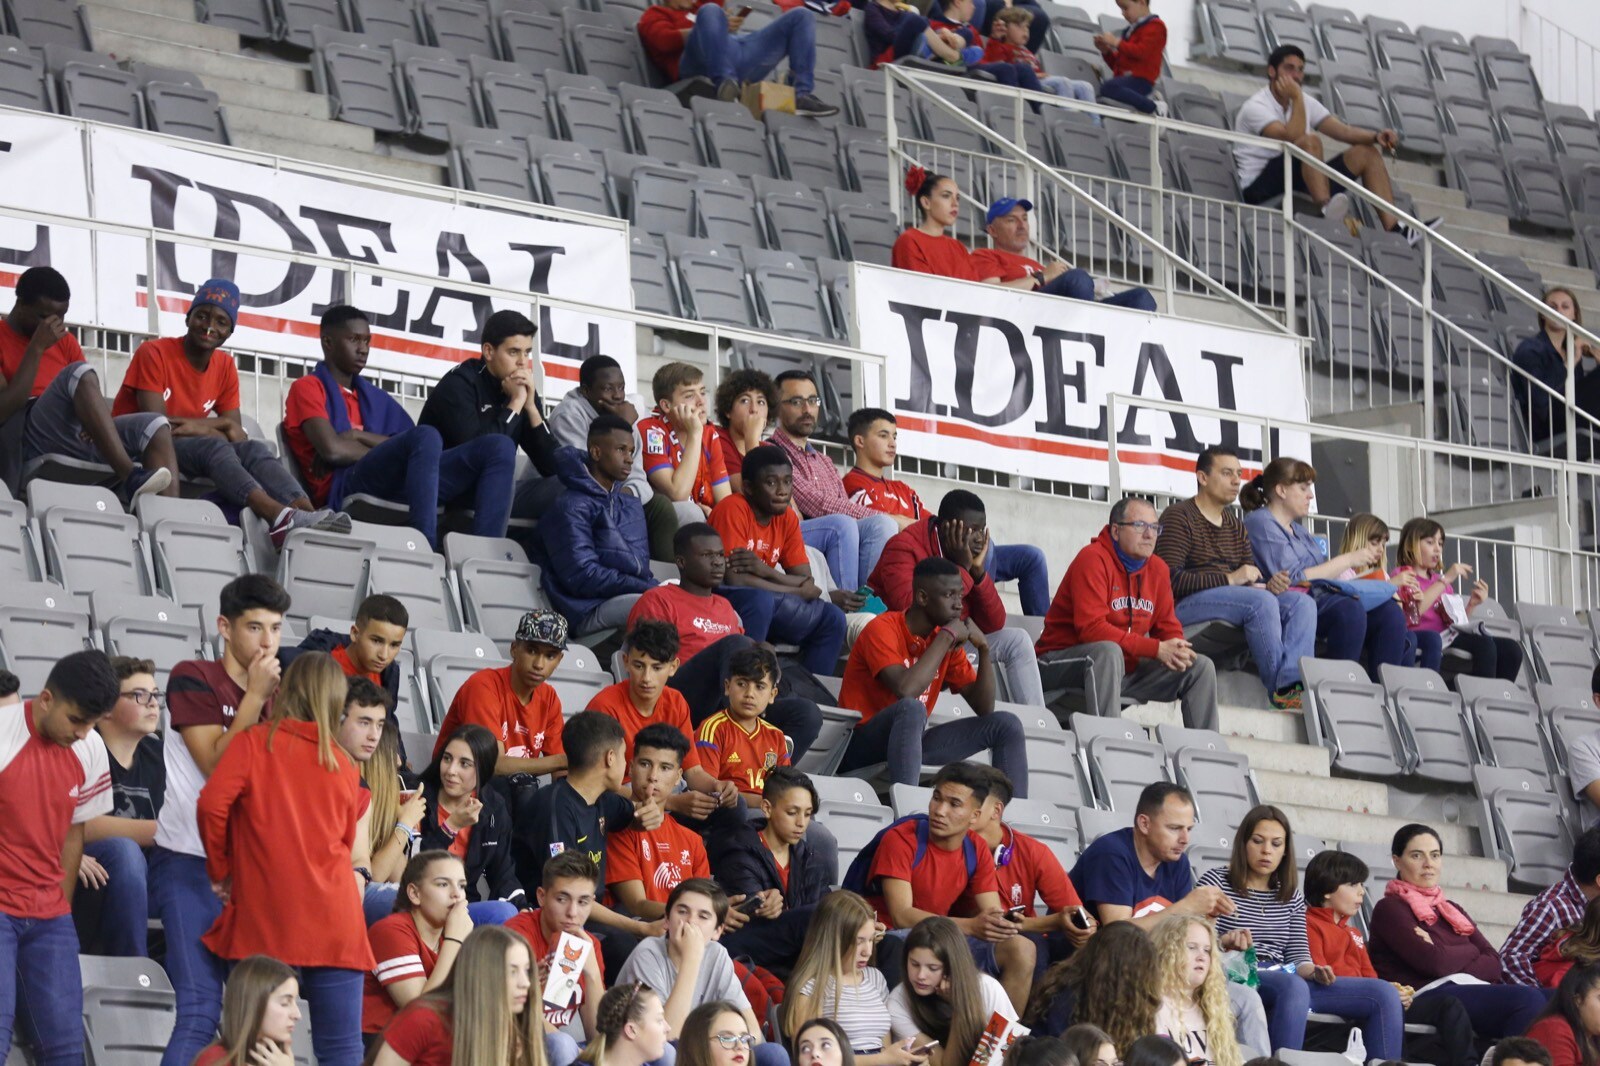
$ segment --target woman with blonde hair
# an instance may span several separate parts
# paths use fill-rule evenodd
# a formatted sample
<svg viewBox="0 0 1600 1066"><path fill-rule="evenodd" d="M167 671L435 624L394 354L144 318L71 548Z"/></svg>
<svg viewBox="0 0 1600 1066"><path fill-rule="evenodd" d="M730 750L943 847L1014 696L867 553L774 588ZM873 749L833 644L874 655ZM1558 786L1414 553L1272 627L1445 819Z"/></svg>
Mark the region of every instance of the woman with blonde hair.
<svg viewBox="0 0 1600 1066"><path fill-rule="evenodd" d="M227 961L265 953L301 970L301 991L309 1005L316 1058L327 1066L356 1066L362 1058L361 1019L363 975L375 965L362 912L362 878L353 868L357 824L364 802L354 761L335 741L348 685L341 667L326 653L307 653L296 658L283 672L269 721L247 729L228 746L198 797L197 820L210 879L224 909L202 941L213 954Z"/></svg>
<svg viewBox="0 0 1600 1066"><path fill-rule="evenodd" d="M372 1066L420 1066L437 1062L460 1066L546 1066L541 994L529 944L521 935L500 926L481 926L466 937L447 981L439 988L408 1003L383 1032Z"/></svg>
<svg viewBox="0 0 1600 1066"><path fill-rule="evenodd" d="M1355 553L1365 548L1378 548L1380 553L1379 557L1369 569L1356 572L1357 579L1389 580L1384 567L1383 554L1386 550L1391 528L1377 515L1363 511L1351 517L1346 525L1340 548L1341 554Z"/></svg>
<svg viewBox="0 0 1600 1066"><path fill-rule="evenodd" d="M192 1066L293 1066L292 1035L301 1016L298 1004L299 986L295 970L278 960L261 954L241 960L226 981L218 1039L200 1053Z"/></svg>
<svg viewBox="0 0 1600 1066"><path fill-rule="evenodd" d="M1373 681L1381 683L1379 669L1382 664L1410 665L1404 613L1391 596L1368 604L1349 594L1349 587L1322 582L1347 581L1383 562L1383 548L1371 544L1330 557L1322 543L1303 526L1314 498L1315 468L1302 461L1281 456L1273 461L1241 491L1239 499L1246 513L1244 522L1258 570L1278 581L1278 574L1286 575L1289 587L1308 588L1317 606L1317 638L1325 647L1319 658L1358 661L1365 655L1366 668Z"/></svg>
<svg viewBox="0 0 1600 1066"><path fill-rule="evenodd" d="M915 1048L937 1041L940 1046L929 1056L934 1066L963 1066L968 1063L990 1018L997 1013L1009 1020L1017 1020L1015 1011L1002 985L994 978L977 970L967 938L950 918L936 916L923 919L907 935L904 946L905 978L888 999L893 1039L902 1041L911 1036Z"/></svg>
<svg viewBox="0 0 1600 1066"><path fill-rule="evenodd" d="M606 992L597 1006L595 1034L579 1058L592 1066L640 1066L657 1061L664 1055L671 1033L662 1002L656 992L644 984L632 983L616 986Z"/></svg>
<svg viewBox="0 0 1600 1066"><path fill-rule="evenodd" d="M1443 562L1445 534L1442 525L1429 518L1413 518L1402 527L1396 577L1405 579L1413 592L1407 611L1408 625L1421 650L1422 666L1436 671L1440 669L1444 647L1454 647L1466 652L1472 660L1470 675L1515 682L1521 671L1524 656L1516 640L1497 637L1471 629L1453 629L1453 620L1444 607L1444 597L1460 579L1473 579L1473 567L1459 561L1445 568ZM1471 591L1462 606L1468 618L1489 596L1488 584L1481 580L1473 580Z"/></svg>
<svg viewBox="0 0 1600 1066"><path fill-rule="evenodd" d="M1160 920L1150 934L1158 958L1162 1003L1157 1013L1156 1031L1173 1039L1183 1048L1189 1061L1204 1060L1205 1066L1242 1066L1215 929L1210 920L1176 913Z"/></svg>
<svg viewBox="0 0 1600 1066"><path fill-rule="evenodd" d="M1540 313L1538 331L1518 344L1512 355L1513 364L1550 389L1555 396L1522 379L1514 383L1517 399L1529 422L1529 434L1535 444L1543 444L1566 429L1561 397L1565 397L1568 347L1566 328L1550 317ZM1592 369L1586 370L1581 359L1596 356L1594 348L1580 339L1574 346L1579 361L1574 370L1576 399L1580 409L1593 416L1600 417L1600 404L1594 390L1600 381ZM1544 293L1544 302L1552 311L1582 326L1582 310L1571 291L1562 287L1552 287Z"/></svg>

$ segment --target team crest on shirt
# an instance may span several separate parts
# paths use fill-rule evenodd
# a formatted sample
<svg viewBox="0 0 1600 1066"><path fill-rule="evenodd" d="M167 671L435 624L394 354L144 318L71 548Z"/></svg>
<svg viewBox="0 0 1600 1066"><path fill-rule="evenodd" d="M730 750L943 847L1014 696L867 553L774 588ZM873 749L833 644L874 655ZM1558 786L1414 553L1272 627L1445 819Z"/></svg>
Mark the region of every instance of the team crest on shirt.
<svg viewBox="0 0 1600 1066"><path fill-rule="evenodd" d="M545 737L545 733L541 731L534 735L532 746L534 750L542 751L544 747Z"/></svg>
<svg viewBox="0 0 1600 1066"><path fill-rule="evenodd" d="M764 757L763 768L769 771L775 768L777 764L777 753L769 751Z"/></svg>
<svg viewBox="0 0 1600 1066"><path fill-rule="evenodd" d="M652 858L652 847L649 839L641 837L640 841L640 845L642 857L646 862L650 862Z"/></svg>
<svg viewBox="0 0 1600 1066"><path fill-rule="evenodd" d="M681 850L679 862L686 870L691 866L691 861L690 852L687 850Z"/></svg>
<svg viewBox="0 0 1600 1066"><path fill-rule="evenodd" d="M647 430L645 440L645 446L647 454L665 454L666 448L666 439L664 431L658 427L652 427Z"/></svg>
<svg viewBox="0 0 1600 1066"><path fill-rule="evenodd" d="M564 852L565 846L563 842L556 841L549 844L549 853L552 858Z"/></svg>
<svg viewBox="0 0 1600 1066"><path fill-rule="evenodd" d="M1019 906L1023 905L1021 884L1013 884L1011 887L1011 907Z"/></svg>

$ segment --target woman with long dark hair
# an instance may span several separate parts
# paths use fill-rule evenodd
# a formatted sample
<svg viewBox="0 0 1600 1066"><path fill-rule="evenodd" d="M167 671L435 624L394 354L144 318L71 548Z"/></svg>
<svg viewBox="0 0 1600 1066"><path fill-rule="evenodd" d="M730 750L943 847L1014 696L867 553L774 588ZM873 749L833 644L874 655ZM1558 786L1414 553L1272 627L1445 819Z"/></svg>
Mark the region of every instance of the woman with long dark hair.
<svg viewBox="0 0 1600 1066"><path fill-rule="evenodd" d="M499 745L493 733L480 725L468 724L456 729L421 776L421 787L426 806L421 825L421 846L426 850L443 849L461 859L466 871L469 903L478 904L472 911L475 924L502 924L527 904L524 890L517 878L512 851L511 818L505 802L495 789L485 788L499 755ZM479 901L479 879L487 880L491 901Z"/></svg>
<svg viewBox="0 0 1600 1066"><path fill-rule="evenodd" d="M298 1005L299 985L294 969L274 958L258 955L243 960L234 967L226 982L218 1039L200 1053L192 1066L293 1066L292 1037L301 1015Z"/></svg>
<svg viewBox="0 0 1600 1066"><path fill-rule="evenodd" d="M1053 1035L1064 1033L1071 1026L1089 1024L1105 1032L1119 1053L1124 1055L1135 1040L1156 1030L1156 1016L1162 1002L1158 956L1148 934L1130 922L1116 922L1104 927L1070 958L1051 967L1036 987L1022 1021L1036 1030Z"/></svg>
<svg viewBox="0 0 1600 1066"><path fill-rule="evenodd" d="M712 1001L698 1006L687 1015L677 1042L677 1066L746 1066L753 1061L756 1038L751 1034L743 1012L732 1003L725 1001Z"/></svg>
<svg viewBox="0 0 1600 1066"><path fill-rule="evenodd" d="M1554 395L1523 380L1516 380L1512 389L1529 422L1529 433L1535 445L1545 445L1554 435L1566 433L1564 402L1568 345L1565 326L1541 313L1538 331L1520 342L1512 354L1512 363L1553 391ZM1592 416L1600 413L1600 405L1595 404L1595 371L1585 369L1581 358L1595 355L1592 347L1580 340L1576 343L1575 390L1579 408ZM1551 310L1581 326L1583 322L1581 308L1570 290L1558 286L1546 290L1543 301Z"/></svg>
<svg viewBox="0 0 1600 1066"><path fill-rule="evenodd" d="M913 1046L920 1047L934 1040L939 1044L930 1057L932 1066L960 1066L969 1062L987 1023L995 1012L1013 1021L1016 1014L1001 983L976 969L968 941L949 917L930 917L922 920L908 932L903 949L905 979L888 997L893 1039L900 1042L913 1037Z"/></svg>
<svg viewBox="0 0 1600 1066"><path fill-rule="evenodd" d="M793 1040L795 1066L856 1066L856 1057L850 1045L850 1041L842 1026L831 1018L819 1017L803 1023Z"/></svg>
<svg viewBox="0 0 1600 1066"><path fill-rule="evenodd" d="M1554 997L1539 1018L1525 1034L1551 1052L1552 1066L1600 1066L1600 966L1573 967L1563 978Z"/></svg>
<svg viewBox="0 0 1600 1066"><path fill-rule="evenodd" d="M448 976L465 938L474 928L466 903L466 877L460 860L444 850L423 851L410 861L400 879L400 890L393 913L368 928L368 935L376 965L364 978L362 1032L372 1037L381 1032L396 1013L414 999L441 986Z"/></svg>

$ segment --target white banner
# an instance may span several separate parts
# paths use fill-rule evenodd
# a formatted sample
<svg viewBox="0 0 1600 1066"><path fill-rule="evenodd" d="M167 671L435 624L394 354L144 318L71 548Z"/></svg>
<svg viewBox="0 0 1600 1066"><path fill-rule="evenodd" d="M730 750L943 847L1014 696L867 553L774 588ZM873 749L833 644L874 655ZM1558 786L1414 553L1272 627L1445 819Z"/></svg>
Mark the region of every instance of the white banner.
<svg viewBox="0 0 1600 1066"><path fill-rule="evenodd" d="M0 124L0 202L14 207L77 216L89 214L82 132L77 124L54 117L6 109ZM32 266L50 265L63 272L72 290L71 321L94 321L97 314L90 233L87 229L41 224L0 214L0 288L11 289L22 272Z"/></svg>
<svg viewBox="0 0 1600 1066"><path fill-rule="evenodd" d="M184 149L133 132L96 127L91 134L93 212L97 219L228 239L270 248L347 259L357 264L352 293L344 271L170 243L158 246L160 332L178 333L195 287L212 275L233 278L244 297L232 347L319 359L317 321L326 307L347 302L367 311L373 326L372 366L438 377L446 368L438 360L457 361L478 355L477 330L491 312L509 307L531 313L531 305L495 301L451 287L454 280L631 309L630 251L623 230L563 222L395 192ZM631 385L635 377L635 330L630 321L552 310L539 322L545 396L556 399L576 383L577 365L591 354L617 357ZM147 333L146 248L139 240L102 233L95 246L102 326ZM359 270L364 264L441 278L438 284L399 283Z"/></svg>
<svg viewBox="0 0 1600 1066"><path fill-rule="evenodd" d="M870 405L887 407L897 416L900 454L1043 479L1108 486L1107 394L1130 394L1289 420L1306 420L1307 408L1298 342L1293 337L1181 320L1108 306L853 263L852 289L860 348L886 357L889 403L884 402L875 373L867 372L864 393ZM1194 456L1205 445L1224 442L1235 445L1245 468L1260 468L1260 429L1228 420L1118 408L1116 429L1123 490L1188 495L1194 491ZM1274 453L1310 458L1309 438L1304 433L1283 433Z"/></svg>

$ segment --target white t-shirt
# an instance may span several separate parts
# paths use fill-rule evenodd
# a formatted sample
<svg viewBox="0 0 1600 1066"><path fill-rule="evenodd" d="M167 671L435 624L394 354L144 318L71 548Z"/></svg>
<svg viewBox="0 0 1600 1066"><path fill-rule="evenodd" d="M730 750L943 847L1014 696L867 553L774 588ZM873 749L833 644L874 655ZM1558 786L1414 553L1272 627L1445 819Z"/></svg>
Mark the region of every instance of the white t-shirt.
<svg viewBox="0 0 1600 1066"><path fill-rule="evenodd" d="M909 981L902 981L889 996L888 1004L893 1040L900 1041L916 1035L919 1030L912 1018L909 999L910 993ZM979 973L981 995L986 1020L997 1013L1009 1021L1017 1021L1017 1015L1002 985L994 977Z"/></svg>
<svg viewBox="0 0 1600 1066"><path fill-rule="evenodd" d="M1156 1026L1158 1034L1169 1037L1181 1046L1189 1060L1204 1059L1208 1066L1213 1062L1209 1050L1209 1038L1204 1015L1196 1004L1190 1003L1180 1005L1169 999L1164 1001L1157 1015Z"/></svg>
<svg viewBox="0 0 1600 1066"><path fill-rule="evenodd" d="M822 997L813 999L812 1009L823 1016L830 1017L844 1029L855 1052L875 1054L881 1052L883 1035L891 1030L891 1020L886 1004L888 991L885 978L879 970L869 967L862 972L862 979L854 985L845 984L841 987L836 1010L832 980L827 983ZM800 990L801 995L812 995L814 982L808 980Z"/></svg>
<svg viewBox="0 0 1600 1066"><path fill-rule="evenodd" d="M1266 127L1275 122L1288 123L1292 114L1289 106L1280 105L1269 86L1264 86L1242 104L1233 124L1235 132L1259 136ZM1234 143L1233 148L1239 183L1241 190L1251 185L1268 165L1280 159L1282 149L1243 143ZM1330 115L1329 111L1309 93L1302 91L1302 98L1306 114L1306 131L1313 131Z"/></svg>
<svg viewBox="0 0 1600 1066"><path fill-rule="evenodd" d="M1568 748L1570 782L1575 797L1593 813L1584 789L1600 778L1600 729L1573 739Z"/></svg>

